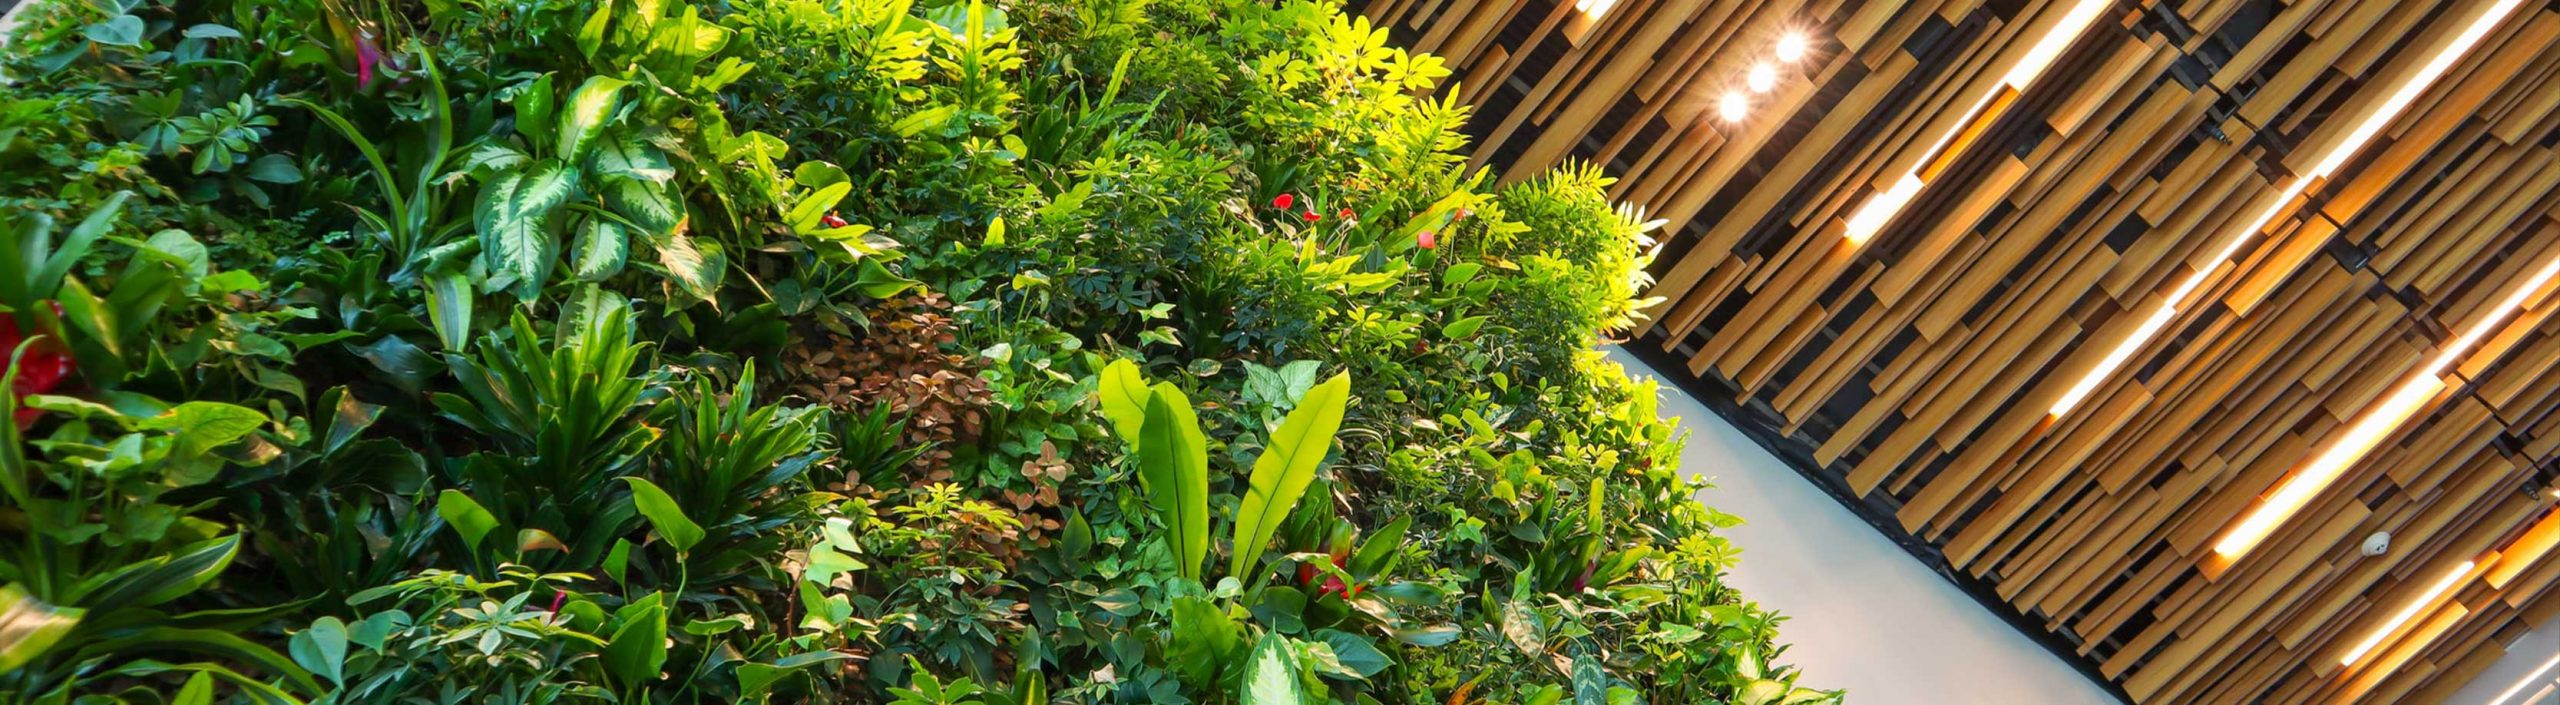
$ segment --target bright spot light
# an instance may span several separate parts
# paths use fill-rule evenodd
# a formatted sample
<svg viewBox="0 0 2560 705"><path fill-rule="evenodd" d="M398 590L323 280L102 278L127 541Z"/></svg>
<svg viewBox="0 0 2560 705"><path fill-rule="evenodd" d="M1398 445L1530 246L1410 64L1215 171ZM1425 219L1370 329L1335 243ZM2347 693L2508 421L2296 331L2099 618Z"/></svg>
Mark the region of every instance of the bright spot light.
<svg viewBox="0 0 2560 705"><path fill-rule="evenodd" d="M1774 66L1765 62L1752 66L1747 75L1747 86L1754 92L1765 93L1775 88L1778 78L1778 73Z"/></svg>
<svg viewBox="0 0 2560 705"><path fill-rule="evenodd" d="M1787 62L1799 61L1806 53L1808 42L1807 37L1800 32L1789 32L1780 38L1775 47L1775 52L1778 59Z"/></svg>
<svg viewBox="0 0 2560 705"><path fill-rule="evenodd" d="M1739 92L1727 92L1721 99L1719 103L1719 115L1728 122L1739 122L1747 116L1749 105L1748 98Z"/></svg>

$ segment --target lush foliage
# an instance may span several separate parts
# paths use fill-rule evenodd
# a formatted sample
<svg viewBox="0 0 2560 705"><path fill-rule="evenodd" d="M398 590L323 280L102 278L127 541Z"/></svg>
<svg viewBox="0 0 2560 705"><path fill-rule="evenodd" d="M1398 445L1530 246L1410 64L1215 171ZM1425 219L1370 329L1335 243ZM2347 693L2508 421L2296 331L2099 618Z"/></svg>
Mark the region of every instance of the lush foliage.
<svg viewBox="0 0 2560 705"><path fill-rule="evenodd" d="M1634 320L1650 223L1606 202L1607 178L1581 167L1501 185L1463 166L1463 106L1436 97L1450 71L1334 5L1306 0L729 0L474 0L34 0L8 50L0 109L0 343L10 355L0 445L0 698L61 703L725 702L1066 703L1769 703L1831 700L1774 663L1778 620L1721 583L1735 553L1674 465L1683 439L1594 344Z"/></svg>

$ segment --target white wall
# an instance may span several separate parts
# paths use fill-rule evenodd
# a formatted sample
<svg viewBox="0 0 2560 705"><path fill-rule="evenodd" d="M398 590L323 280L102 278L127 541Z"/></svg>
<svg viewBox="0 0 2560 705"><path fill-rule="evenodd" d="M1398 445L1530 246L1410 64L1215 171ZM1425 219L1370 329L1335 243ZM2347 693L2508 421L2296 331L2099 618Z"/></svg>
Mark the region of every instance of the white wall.
<svg viewBox="0 0 2560 705"><path fill-rule="evenodd" d="M2445 702L2449 705L2552 705L2560 702L2560 668L2540 670L2560 654L2560 617L2543 624L2509 647L2505 655Z"/></svg>
<svg viewBox="0 0 2560 705"><path fill-rule="evenodd" d="M1749 598L1792 618L1779 628L1783 640L1794 645L1782 659L1803 669L1802 686L1849 689L1848 702L1858 705L2067 705L2117 702L2115 698L1927 568L1666 379L1660 411L1692 431L1682 462L1684 472L1706 475L1718 486L1700 494L1700 500L1750 522L1722 533L1745 550L1729 581ZM1639 378L1659 375L1622 349L1609 354Z"/></svg>

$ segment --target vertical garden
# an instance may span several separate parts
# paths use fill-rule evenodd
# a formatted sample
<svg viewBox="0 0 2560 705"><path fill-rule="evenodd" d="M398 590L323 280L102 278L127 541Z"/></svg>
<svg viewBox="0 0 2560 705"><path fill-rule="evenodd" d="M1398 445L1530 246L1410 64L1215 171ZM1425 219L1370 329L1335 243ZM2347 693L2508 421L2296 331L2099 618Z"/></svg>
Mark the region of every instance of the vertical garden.
<svg viewBox="0 0 2560 705"><path fill-rule="evenodd" d="M1434 98L1450 72L1326 1L1199 0L26 0L0 66L0 344L9 356L0 459L0 701L56 703L1802 703L1839 697L1794 685L1771 616L1722 583L1736 551L1713 532L1737 520L1696 503L1654 396L1592 350L1637 311L1649 224L1606 201L1606 177L1578 168L1501 185L1463 165L1462 106Z"/></svg>

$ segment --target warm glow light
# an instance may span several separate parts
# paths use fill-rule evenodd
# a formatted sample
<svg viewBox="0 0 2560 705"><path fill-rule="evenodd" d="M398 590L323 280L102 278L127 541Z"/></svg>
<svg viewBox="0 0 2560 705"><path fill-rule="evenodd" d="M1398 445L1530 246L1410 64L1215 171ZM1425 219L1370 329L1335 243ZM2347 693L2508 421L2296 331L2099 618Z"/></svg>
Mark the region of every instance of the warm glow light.
<svg viewBox="0 0 2560 705"><path fill-rule="evenodd" d="M1749 105L1748 99L1742 94L1738 92L1727 92L1719 102L1719 112L1721 117L1728 122L1739 122L1747 116Z"/></svg>
<svg viewBox="0 0 2560 705"><path fill-rule="evenodd" d="M1775 48L1775 55L1780 61L1793 62L1800 60L1806 52L1808 45L1808 38L1800 32L1789 32L1779 39Z"/></svg>
<svg viewBox="0 0 2560 705"><path fill-rule="evenodd" d="M2442 578L2425 592L2413 599L2398 613L2386 622L2380 625L2361 643L2342 657L2339 663L2343 666L2352 666L2363 656L2409 620L2413 618L2467 576L2475 566L2474 562L2466 561Z"/></svg>
<svg viewBox="0 0 2560 705"><path fill-rule="evenodd" d="M2446 386L2444 374L2474 346L2494 331L2511 313L2521 310L2536 292L2560 275L2560 257L2555 257L2434 356L2425 368L2412 375L2381 402L2369 410L2311 463L2290 477L2215 546L2215 553L2234 560L2244 555L2396 429Z"/></svg>
<svg viewBox="0 0 2560 705"><path fill-rule="evenodd" d="M2005 74L2002 82L1991 87L1964 112L1966 119L1960 120L1932 142L1913 171L1900 178L1892 188L1859 207L1850 218L1846 238L1853 244L1863 243L1886 225L1908 205L1927 182L1920 174L1922 168L1940 159L1941 153L1961 134L1973 126L1997 120L2015 101L1997 102L2004 91L2022 91L2047 69L2058 56L2112 4L2112 0L2079 0L2065 16L2045 33L2025 56ZM1781 58L1788 60L1788 39L1802 39L1792 35L1781 39L1778 51ZM1802 48L1800 40L1796 49L1800 55ZM1986 113L1995 103L1999 108Z"/></svg>
<svg viewBox="0 0 2560 705"><path fill-rule="evenodd" d="M2514 686L2487 701L2486 705L2504 705L2527 688L2540 682L2556 667L2560 667L2560 654L2555 654L2552 658L2546 661L2534 671L2518 681Z"/></svg>
<svg viewBox="0 0 2560 705"><path fill-rule="evenodd" d="M2162 307L2126 338L2049 409L2052 416L2062 417L2072 410L2173 319L2192 294L2203 287L2220 264L2234 256L2247 241L2283 212L2312 182L2325 177L2341 167L2501 21L2521 4L2523 0L2500 0L2411 76L2327 152L2309 171L2288 183L2269 207L2244 227L2229 233L2208 266L2192 274L2166 297Z"/></svg>
<svg viewBox="0 0 2560 705"><path fill-rule="evenodd" d="M1598 19L1606 14L1614 5L1617 0L1577 0L1576 8L1590 19Z"/></svg>
<svg viewBox="0 0 2560 705"><path fill-rule="evenodd" d="M1765 93L1775 88L1778 78L1778 73L1774 66L1765 62L1752 66L1747 75L1747 84L1751 91L1758 93Z"/></svg>

